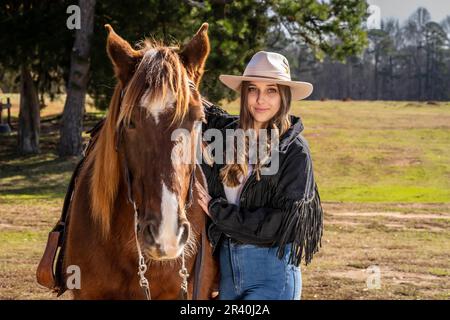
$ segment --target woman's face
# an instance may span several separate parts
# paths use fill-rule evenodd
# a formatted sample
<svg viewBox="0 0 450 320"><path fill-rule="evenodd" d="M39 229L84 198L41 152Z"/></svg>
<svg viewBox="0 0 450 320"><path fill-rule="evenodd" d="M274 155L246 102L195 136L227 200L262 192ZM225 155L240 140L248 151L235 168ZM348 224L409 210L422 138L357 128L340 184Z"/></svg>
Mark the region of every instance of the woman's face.
<svg viewBox="0 0 450 320"><path fill-rule="evenodd" d="M279 110L281 105L281 98L279 90L277 84L268 82L255 82L253 81L249 83L247 94L247 106L249 111L253 117L255 122L255 128L262 128L266 126L267 122L275 116Z"/></svg>

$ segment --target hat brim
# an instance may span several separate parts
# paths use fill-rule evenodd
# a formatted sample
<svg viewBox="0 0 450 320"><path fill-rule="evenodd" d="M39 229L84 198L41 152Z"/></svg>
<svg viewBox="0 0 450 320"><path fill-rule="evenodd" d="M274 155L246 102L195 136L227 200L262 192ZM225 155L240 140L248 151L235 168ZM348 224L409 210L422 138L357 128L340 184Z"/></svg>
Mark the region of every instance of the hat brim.
<svg viewBox="0 0 450 320"><path fill-rule="evenodd" d="M242 76L228 75L220 75L219 80L225 85L231 89L239 92L242 81L248 81L267 82L279 84L291 87L292 101L302 100L310 96L313 90L313 86L311 83L298 81L290 81L259 77Z"/></svg>

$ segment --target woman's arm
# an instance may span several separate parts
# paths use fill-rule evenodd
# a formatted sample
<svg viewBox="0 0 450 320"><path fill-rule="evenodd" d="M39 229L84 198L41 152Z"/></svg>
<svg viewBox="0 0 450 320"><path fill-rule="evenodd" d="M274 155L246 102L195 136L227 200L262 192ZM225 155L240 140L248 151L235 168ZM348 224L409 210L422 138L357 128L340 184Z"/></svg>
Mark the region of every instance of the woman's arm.
<svg viewBox="0 0 450 320"><path fill-rule="evenodd" d="M277 209L262 207L252 210L241 208L236 205L228 203L226 199L221 197L213 199L199 183L196 183L196 187L199 192L199 204L205 212L211 219L216 226L229 236L244 242L258 244L272 244L277 234L280 224L281 226L282 213L282 209Z"/></svg>
<svg viewBox="0 0 450 320"><path fill-rule="evenodd" d="M234 239L247 243L272 245L277 235L283 219L283 209L262 207L251 210L231 204L224 198L217 198L209 202L208 208L209 214L212 220L217 226L223 232Z"/></svg>
<svg viewBox="0 0 450 320"><path fill-rule="evenodd" d="M206 121L203 125L202 131L205 131L209 129L221 129L238 119L238 116L234 115L231 115L227 112L218 106L213 104L208 101L203 99L202 102L204 110Z"/></svg>

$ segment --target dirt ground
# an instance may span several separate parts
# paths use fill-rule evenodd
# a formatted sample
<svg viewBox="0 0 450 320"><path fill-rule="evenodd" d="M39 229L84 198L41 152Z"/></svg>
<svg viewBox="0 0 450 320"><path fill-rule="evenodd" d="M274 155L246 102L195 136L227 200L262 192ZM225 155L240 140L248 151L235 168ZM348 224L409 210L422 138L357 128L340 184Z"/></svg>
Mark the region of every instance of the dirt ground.
<svg viewBox="0 0 450 320"><path fill-rule="evenodd" d="M325 213L325 229L321 250L310 265L302 266L303 284L302 299L450 299L450 227L450 205L417 205L397 204L383 207L379 205L324 203ZM35 280L35 271L44 247L47 233L59 214L60 204L56 202L44 202L37 204L25 205L1 204L0 209L0 299L56 299L55 295L38 285ZM70 296L66 294L58 299L66 299Z"/></svg>

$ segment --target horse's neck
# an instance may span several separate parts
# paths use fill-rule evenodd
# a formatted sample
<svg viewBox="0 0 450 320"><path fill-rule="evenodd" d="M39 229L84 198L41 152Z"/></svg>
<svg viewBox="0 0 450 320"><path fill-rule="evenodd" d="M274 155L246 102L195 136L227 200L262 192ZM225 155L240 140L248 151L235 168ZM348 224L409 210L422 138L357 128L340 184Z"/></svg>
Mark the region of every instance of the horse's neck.
<svg viewBox="0 0 450 320"><path fill-rule="evenodd" d="M126 262L130 260L128 251L130 251L130 243L133 238L129 236L133 231L133 213L127 205L122 186L119 186L119 195L115 204L111 219L111 225L110 234L106 237L103 236L100 224L94 220L91 210L90 187L90 174L93 162L88 162L80 171L75 188L73 198L70 207L66 245L66 250L65 267L72 264L79 265L84 265L86 270L82 271L84 276L90 273L95 274L102 274L98 269L105 268L104 274L108 274L109 269L115 265L119 265L125 268Z"/></svg>
<svg viewBox="0 0 450 320"><path fill-rule="evenodd" d="M117 198L112 215L110 233L108 238L102 238L100 226L93 220L90 208L90 183L89 179L90 167L86 166L80 173L71 207L66 259L65 266L74 264L79 265L83 275L83 283L87 284L84 289L77 293L79 298L119 298L126 299L134 297L143 298L137 276L138 264L136 242L134 235L134 212L126 197L127 192L125 183L121 181ZM146 275L151 284L153 298L177 298L180 286L178 272L180 268L180 262L151 263ZM195 261L201 247L201 237L205 222L205 214L198 204L198 194L194 188L194 200L192 205L188 210L188 218L191 224L193 241L195 245L190 248L190 254L186 256L186 267L193 278L195 272ZM201 172L197 170L196 177L201 184L206 184ZM168 292L173 292L174 296L166 296Z"/></svg>

